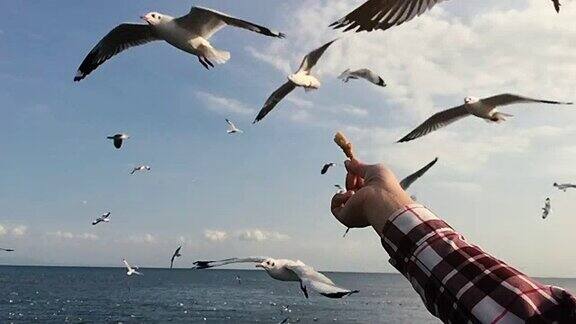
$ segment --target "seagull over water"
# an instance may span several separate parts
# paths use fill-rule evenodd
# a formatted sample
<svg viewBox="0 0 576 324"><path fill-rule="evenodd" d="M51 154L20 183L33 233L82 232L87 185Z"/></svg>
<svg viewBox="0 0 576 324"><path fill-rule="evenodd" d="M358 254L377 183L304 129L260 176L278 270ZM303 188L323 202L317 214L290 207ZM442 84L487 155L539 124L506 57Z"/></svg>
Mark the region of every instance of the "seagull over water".
<svg viewBox="0 0 576 324"><path fill-rule="evenodd" d="M108 223L110 220L111 212L107 212L107 213L99 217L94 221L92 223L94 226L102 222Z"/></svg>
<svg viewBox="0 0 576 324"><path fill-rule="evenodd" d="M260 121L269 113L273 110L276 105L290 93L298 87L303 87L306 92L319 89L321 85L321 83L315 76L311 75L311 71L325 52L336 40L335 39L316 49L305 56L297 72L288 76L288 81L275 91L266 101L262 109L261 109L253 123L256 123Z"/></svg>
<svg viewBox="0 0 576 324"><path fill-rule="evenodd" d="M207 69L214 66L213 62L222 64L230 59L230 52L222 51L214 48L209 41L212 36L225 26L232 26L245 29L271 37L284 38L285 35L262 26L224 14L211 9L199 7L193 7L188 14L177 18L157 12L152 12L140 17L146 24L123 23L111 30L89 53L79 67L74 81L79 81L83 79L100 65L112 57L129 48L145 44L154 41L162 40L183 51L197 56L200 63Z"/></svg>
<svg viewBox="0 0 576 324"><path fill-rule="evenodd" d="M227 131L228 134L244 133L241 129L237 128L233 122L228 119L225 119L229 126L228 130Z"/></svg>
<svg viewBox="0 0 576 324"><path fill-rule="evenodd" d="M567 189L576 189L576 185L575 184L565 183L567 184L562 184L554 183L553 186L566 193Z"/></svg>
<svg viewBox="0 0 576 324"><path fill-rule="evenodd" d="M546 219L548 216L551 210L551 202L550 198L546 198L545 202L545 206L542 209L542 219Z"/></svg>
<svg viewBox="0 0 576 324"><path fill-rule="evenodd" d="M572 102L562 102L530 98L512 94L500 94L488 98L480 99L473 97L465 97L463 105L448 109L435 114L407 135L397 142L407 142L423 136L455 122L465 117L474 116L481 118L488 122L500 123L506 121L506 117L512 117L512 115L500 112L497 107L523 103L539 103L561 105L572 105Z"/></svg>
<svg viewBox="0 0 576 324"><path fill-rule="evenodd" d="M135 275L133 274L140 275L144 275L136 270L138 270L138 267L136 267L132 268L124 258L123 261L123 262L125 266L127 269L127 275L130 276Z"/></svg>
<svg viewBox="0 0 576 324"><path fill-rule="evenodd" d="M180 253L182 246L179 246L175 251L172 257L171 258L171 262L170 269L174 268L173 267L173 264L175 259L182 256Z"/></svg>
<svg viewBox="0 0 576 324"><path fill-rule="evenodd" d="M333 298L342 298L359 292L360 291L341 288L335 285L334 282L324 275L318 272L311 267L298 260L296 261L284 259L276 259L264 257L250 257L246 258L235 258L216 261L198 261L194 263L195 267L192 269L203 269L222 266L229 264L240 263L256 263L256 267L264 269L270 277L277 280L284 281L293 281L300 282L300 287L307 299L309 297L308 290L311 289L326 297Z"/></svg>
<svg viewBox="0 0 576 324"><path fill-rule="evenodd" d="M0 248L0 251L8 252L12 252L16 251L14 249L4 248Z"/></svg>
<svg viewBox="0 0 576 324"><path fill-rule="evenodd" d="M344 28L344 31L357 30L355 32L379 30L386 30L394 26L398 26L419 16L438 4L446 0L369 0L339 20L331 24L330 27L339 28ZM560 12L560 0L552 0L555 10Z"/></svg>
<svg viewBox="0 0 576 324"><path fill-rule="evenodd" d="M113 140L113 143L116 149L120 149L122 146L124 141L130 138L130 136L126 134L122 133L120 133L112 136L108 136L107 139Z"/></svg>
<svg viewBox="0 0 576 324"><path fill-rule="evenodd" d="M330 162L332 163L328 163L323 166L321 170L321 174L323 175L327 173L330 168L336 165L336 163Z"/></svg>
<svg viewBox="0 0 576 324"><path fill-rule="evenodd" d="M364 68L365 69L361 69L354 71L352 71L349 69L346 70L337 78L342 80L345 83L349 82L349 80L353 80L362 78L372 83L381 87L386 87L385 81L377 74L368 69Z"/></svg>
<svg viewBox="0 0 576 324"><path fill-rule="evenodd" d="M140 165L142 166L138 166L134 167L130 174L132 175L137 172L146 171L151 171L151 167L146 165Z"/></svg>

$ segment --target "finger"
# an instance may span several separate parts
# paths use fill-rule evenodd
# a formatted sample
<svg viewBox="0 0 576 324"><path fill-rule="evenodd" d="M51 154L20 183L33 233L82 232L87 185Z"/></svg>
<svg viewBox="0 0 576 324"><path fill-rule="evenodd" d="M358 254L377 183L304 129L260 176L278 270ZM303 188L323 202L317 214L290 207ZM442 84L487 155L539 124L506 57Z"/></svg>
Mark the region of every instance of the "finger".
<svg viewBox="0 0 576 324"><path fill-rule="evenodd" d="M365 227L369 225L367 221L363 215L363 199L359 196L354 194L350 196L347 196L348 192L343 196L336 199L334 206L332 210L333 215L344 225L351 228L361 227ZM341 202L345 200L345 204L338 206L338 202Z"/></svg>
<svg viewBox="0 0 576 324"><path fill-rule="evenodd" d="M346 169L348 172L364 178L366 171L366 165L359 161L355 159L344 161Z"/></svg>
<svg viewBox="0 0 576 324"><path fill-rule="evenodd" d="M346 186L346 190L350 191L351 190L355 190L356 188L356 180L357 176L353 174L347 172L345 184Z"/></svg>
<svg viewBox="0 0 576 324"><path fill-rule="evenodd" d="M337 210L343 207L344 204L351 198L354 193L353 191L349 191L345 193L338 193L333 196L331 203L331 209L334 215L336 209Z"/></svg>

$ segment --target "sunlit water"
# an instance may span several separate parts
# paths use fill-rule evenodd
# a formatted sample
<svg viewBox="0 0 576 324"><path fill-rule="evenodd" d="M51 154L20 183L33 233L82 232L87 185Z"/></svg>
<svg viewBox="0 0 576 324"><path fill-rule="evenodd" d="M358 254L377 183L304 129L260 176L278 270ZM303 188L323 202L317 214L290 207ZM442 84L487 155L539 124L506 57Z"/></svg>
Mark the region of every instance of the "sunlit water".
<svg viewBox="0 0 576 324"><path fill-rule="evenodd" d="M313 293L308 300L302 295L297 283L289 283L272 280L263 271L217 270L205 270L201 271L181 270L142 269L144 276L127 278L124 269L115 268L0 267L0 323L57 322L112 322L135 323L148 322L279 323L287 318L289 323L422 323L438 322L426 311L417 295L400 275L384 274L326 273L338 284L346 288L360 289L360 293L341 300L332 300ZM576 281L571 279L550 279L544 281L575 290ZM242 279L240 284L235 278L237 274Z"/></svg>

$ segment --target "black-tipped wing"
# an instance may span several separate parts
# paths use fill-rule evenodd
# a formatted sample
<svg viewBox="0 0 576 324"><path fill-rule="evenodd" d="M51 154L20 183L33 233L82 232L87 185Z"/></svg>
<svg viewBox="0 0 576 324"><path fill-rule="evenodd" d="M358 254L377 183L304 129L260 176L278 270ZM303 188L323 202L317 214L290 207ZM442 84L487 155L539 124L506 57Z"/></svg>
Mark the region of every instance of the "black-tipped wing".
<svg viewBox="0 0 576 324"><path fill-rule="evenodd" d="M438 129L446 126L460 119L469 115L469 114L464 106L459 106L435 114L407 135L397 142L405 142L410 141L423 136Z"/></svg>
<svg viewBox="0 0 576 324"><path fill-rule="evenodd" d="M446 0L369 0L359 7L344 17L330 25L330 27L339 28L345 28L344 31L355 30L358 32L363 31L372 31L376 29L386 30L394 26L400 25L420 15L435 5Z"/></svg>
<svg viewBox="0 0 576 324"><path fill-rule="evenodd" d="M336 286L330 279L321 273L317 272L314 268L306 265L299 261L288 263L285 267L297 275L300 280L300 286L306 297L308 298L308 288L310 288L322 295L331 298L341 298L359 292L356 290L350 290Z"/></svg>
<svg viewBox="0 0 576 324"><path fill-rule="evenodd" d="M292 81L288 81L279 88L268 98L263 107L259 112L253 123L259 122L261 120L269 113L273 110L275 106L291 92L297 87Z"/></svg>
<svg viewBox="0 0 576 324"><path fill-rule="evenodd" d="M191 11L186 15L175 19L176 23L188 30L206 39L208 39L222 28L227 25L245 29L271 37L284 38L284 34L256 24L240 19L222 13L211 9L200 7L192 7Z"/></svg>
<svg viewBox="0 0 576 324"><path fill-rule="evenodd" d="M297 72L304 71L308 73L314 67L325 52L337 39L335 39L314 50L305 56Z"/></svg>
<svg viewBox="0 0 576 324"><path fill-rule="evenodd" d="M418 179L422 176L433 166L437 163L438 159L439 158L435 158L434 160L416 172L403 179L400 183L401 188L405 190L406 190Z"/></svg>
<svg viewBox="0 0 576 324"><path fill-rule="evenodd" d="M123 141L122 139L116 138L115 138L113 142L116 149L120 149L122 147Z"/></svg>
<svg viewBox="0 0 576 324"><path fill-rule="evenodd" d="M198 261L194 262L194 266L193 269L204 269L222 266L229 264L238 263L260 263L264 262L268 258L264 257L250 257L246 258L233 258L221 260L213 261Z"/></svg>
<svg viewBox="0 0 576 324"><path fill-rule="evenodd" d="M10 249L0 248L0 251L10 252L14 252L15 250L14 249Z"/></svg>
<svg viewBox="0 0 576 324"><path fill-rule="evenodd" d="M126 23L118 26L108 33L90 52L79 67L76 75L73 81L79 81L83 79L99 66L115 55L131 47L145 44L152 41L159 40L150 26L141 24L130 24Z"/></svg>
<svg viewBox="0 0 576 324"><path fill-rule="evenodd" d="M552 0L552 1L554 5L554 7L557 13L561 12L560 11L560 9L561 5L559 0Z"/></svg>
<svg viewBox="0 0 576 324"><path fill-rule="evenodd" d="M322 167L321 172L322 175L326 174L329 169L332 165L333 164L326 164Z"/></svg>
<svg viewBox="0 0 576 324"><path fill-rule="evenodd" d="M483 103L489 106L495 107L499 106L503 106L520 103L543 103L548 104L567 105L571 105L571 102L563 102L531 98L517 95L513 94L502 94L482 99L481 100Z"/></svg>
<svg viewBox="0 0 576 324"><path fill-rule="evenodd" d="M350 73L350 75L357 78L362 78L374 84L382 87L386 86L385 82L379 75L368 69L361 69Z"/></svg>

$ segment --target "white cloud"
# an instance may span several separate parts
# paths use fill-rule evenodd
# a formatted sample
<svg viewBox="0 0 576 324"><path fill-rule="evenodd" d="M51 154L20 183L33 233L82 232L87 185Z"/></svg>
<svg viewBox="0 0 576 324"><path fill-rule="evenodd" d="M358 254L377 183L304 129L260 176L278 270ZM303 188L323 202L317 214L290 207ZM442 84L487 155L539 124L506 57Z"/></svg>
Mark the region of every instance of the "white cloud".
<svg viewBox="0 0 576 324"><path fill-rule="evenodd" d="M139 244L153 244L157 242L157 238L153 234L147 233L139 235L133 235L128 238L128 241L132 243Z"/></svg>
<svg viewBox="0 0 576 324"><path fill-rule="evenodd" d="M208 241L215 242L220 242L224 241L228 239L228 233L224 231L216 230L205 230L204 232L204 236Z"/></svg>
<svg viewBox="0 0 576 324"><path fill-rule="evenodd" d="M207 104L207 107L212 110L221 113L233 113L246 115L255 113L255 110L246 106L245 104L235 99L228 98L201 91L196 91L196 96Z"/></svg>
<svg viewBox="0 0 576 324"><path fill-rule="evenodd" d="M6 234L7 232L6 228L2 225L0 223L0 236L2 236Z"/></svg>
<svg viewBox="0 0 576 324"><path fill-rule="evenodd" d="M27 231L27 227L23 225L18 225L11 229L11 234L16 237L20 237L26 235Z"/></svg>
<svg viewBox="0 0 576 324"><path fill-rule="evenodd" d="M247 229L249 230L244 230L237 233L238 239L244 241L252 241L256 242L267 241L281 241L288 240L290 236L273 231L269 231L258 229Z"/></svg>
<svg viewBox="0 0 576 324"><path fill-rule="evenodd" d="M88 233L75 234L71 232L59 230L55 232L51 232L47 233L49 236L54 237L59 239L70 240L76 239L77 240L83 240L94 241L99 239L99 237L98 236L94 234Z"/></svg>

